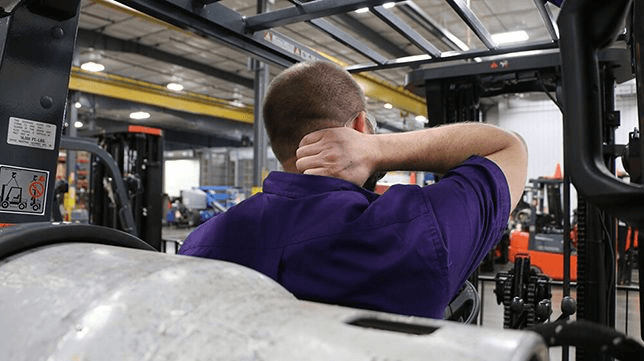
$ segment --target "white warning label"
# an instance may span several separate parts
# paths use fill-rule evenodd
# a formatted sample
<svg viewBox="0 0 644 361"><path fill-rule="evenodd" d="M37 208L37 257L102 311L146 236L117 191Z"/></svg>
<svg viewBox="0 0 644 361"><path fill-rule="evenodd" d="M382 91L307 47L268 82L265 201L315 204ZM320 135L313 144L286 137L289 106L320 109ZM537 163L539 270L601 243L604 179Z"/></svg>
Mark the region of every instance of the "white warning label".
<svg viewBox="0 0 644 361"><path fill-rule="evenodd" d="M0 165L0 212L9 213L17 213L39 215L43 215L45 211L45 206L49 172L44 170L40 170L4 165Z"/></svg>
<svg viewBox="0 0 644 361"><path fill-rule="evenodd" d="M269 42L286 51L294 54L301 57L305 60L318 60L323 58L321 56L317 56L313 53L308 51L301 46L296 45L292 40L286 38L269 31L265 31L264 34L263 39Z"/></svg>
<svg viewBox="0 0 644 361"><path fill-rule="evenodd" d="M8 130L7 143L14 145L53 150L55 145L56 129L56 125L35 121L13 117L10 117Z"/></svg>

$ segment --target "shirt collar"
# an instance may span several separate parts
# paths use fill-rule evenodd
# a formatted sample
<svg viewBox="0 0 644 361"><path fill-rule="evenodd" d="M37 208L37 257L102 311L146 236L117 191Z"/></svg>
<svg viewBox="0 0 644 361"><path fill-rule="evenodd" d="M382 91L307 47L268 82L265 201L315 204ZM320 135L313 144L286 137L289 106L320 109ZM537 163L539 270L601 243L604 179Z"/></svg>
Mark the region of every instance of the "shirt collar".
<svg viewBox="0 0 644 361"><path fill-rule="evenodd" d="M309 175L272 171L264 181L263 188L263 193L270 193L295 198L334 191L352 191L359 192L363 194L372 201L378 198L378 194L374 193L345 180L330 177Z"/></svg>

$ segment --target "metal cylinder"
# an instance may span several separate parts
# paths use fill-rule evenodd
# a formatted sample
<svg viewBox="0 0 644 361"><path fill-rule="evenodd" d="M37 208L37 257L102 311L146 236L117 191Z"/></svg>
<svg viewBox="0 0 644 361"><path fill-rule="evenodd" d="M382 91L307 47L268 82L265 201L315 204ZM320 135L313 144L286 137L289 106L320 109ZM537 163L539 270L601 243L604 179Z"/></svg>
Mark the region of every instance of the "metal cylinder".
<svg viewBox="0 0 644 361"><path fill-rule="evenodd" d="M252 270L225 262L93 244L68 243L39 248L12 256L0 262L0 360L137 360L386 360L422 360L438 358L452 360L547 360L547 350L539 337L534 333L504 330L490 330L443 321L400 316L308 302L298 300L274 281Z"/></svg>

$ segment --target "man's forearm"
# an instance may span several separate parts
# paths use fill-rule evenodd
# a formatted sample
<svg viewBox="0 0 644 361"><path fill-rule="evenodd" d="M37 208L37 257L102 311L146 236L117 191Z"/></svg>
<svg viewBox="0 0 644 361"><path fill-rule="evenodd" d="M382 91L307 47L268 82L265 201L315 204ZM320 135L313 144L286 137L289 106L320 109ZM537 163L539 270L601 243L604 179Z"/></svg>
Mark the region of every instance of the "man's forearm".
<svg viewBox="0 0 644 361"><path fill-rule="evenodd" d="M486 157L497 152L502 151L516 144L517 138L511 133L497 127L481 123L459 123L411 132L374 135L374 144L377 151L373 153L376 170L381 171L400 170L425 171L444 173L460 164L472 155Z"/></svg>
<svg viewBox="0 0 644 361"><path fill-rule="evenodd" d="M442 174L457 166L473 155L485 157L495 162L503 172L510 188L512 207L516 205L522 194L527 174L527 149L524 142L519 136L494 126L481 123L459 123L414 132L376 135L372 137L374 148L373 168L377 171L402 170L419 171L428 171Z"/></svg>

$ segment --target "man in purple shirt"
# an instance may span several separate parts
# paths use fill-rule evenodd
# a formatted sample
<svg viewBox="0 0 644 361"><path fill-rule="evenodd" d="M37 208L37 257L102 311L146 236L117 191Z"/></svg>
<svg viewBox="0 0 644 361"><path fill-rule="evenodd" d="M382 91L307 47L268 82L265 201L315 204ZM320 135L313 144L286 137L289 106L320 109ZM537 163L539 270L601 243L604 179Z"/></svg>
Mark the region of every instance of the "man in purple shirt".
<svg viewBox="0 0 644 361"><path fill-rule="evenodd" d="M408 315L442 318L445 307L469 275L501 237L511 210L517 202L525 185L527 156L525 146L518 137L497 127L480 123L455 124L405 133L375 134L365 111L365 98L359 86L346 71L329 62L299 63L277 76L271 84L264 102L264 117L271 145L285 172L271 172L264 182L263 191L205 223L191 233L180 250L182 254L230 261L255 269L280 283L297 298ZM375 175L391 170L427 171L444 174L439 182L431 186L396 185L380 196L362 186L374 183Z"/></svg>

